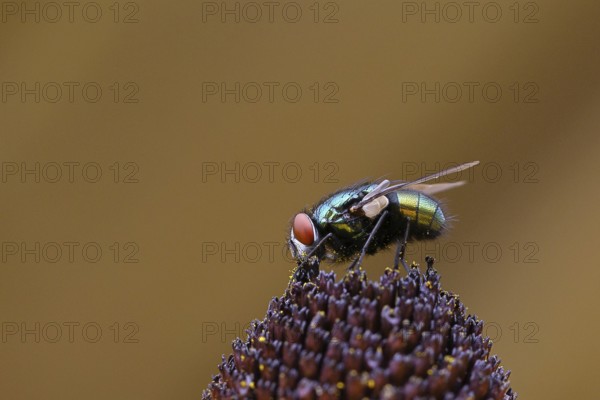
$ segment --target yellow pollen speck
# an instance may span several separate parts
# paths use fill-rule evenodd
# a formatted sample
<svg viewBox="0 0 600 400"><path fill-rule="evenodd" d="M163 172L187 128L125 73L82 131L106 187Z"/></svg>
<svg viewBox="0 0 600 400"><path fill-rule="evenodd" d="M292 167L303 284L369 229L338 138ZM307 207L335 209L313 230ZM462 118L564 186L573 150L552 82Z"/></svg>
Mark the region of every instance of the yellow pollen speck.
<svg viewBox="0 0 600 400"><path fill-rule="evenodd" d="M264 370L265 366L262 364L259 365L259 370L262 371Z"/></svg>
<svg viewBox="0 0 600 400"><path fill-rule="evenodd" d="M243 355L240 356L240 357L242 361L244 361L246 357Z"/></svg>
<svg viewBox="0 0 600 400"><path fill-rule="evenodd" d="M241 381L240 384L242 387L246 387L246 381Z"/></svg>
<svg viewBox="0 0 600 400"><path fill-rule="evenodd" d="M345 386L343 382L342 383L341 381L337 383L336 386L339 390L343 390Z"/></svg>
<svg viewBox="0 0 600 400"><path fill-rule="evenodd" d="M252 380L252 382L250 382L250 387L251 389L255 389L255 384Z"/></svg>
<svg viewBox="0 0 600 400"><path fill-rule="evenodd" d="M427 281L426 284L427 288L432 289L432 285L431 281Z"/></svg>
<svg viewBox="0 0 600 400"><path fill-rule="evenodd" d="M266 337L262 336L259 337L259 342L262 343L266 342Z"/></svg>
<svg viewBox="0 0 600 400"><path fill-rule="evenodd" d="M455 360L455 358L449 355L448 355L444 357L444 361L448 363L453 363Z"/></svg>
<svg viewBox="0 0 600 400"><path fill-rule="evenodd" d="M373 379L369 379L367 383L369 388L369 389L373 389L375 386L375 381Z"/></svg>

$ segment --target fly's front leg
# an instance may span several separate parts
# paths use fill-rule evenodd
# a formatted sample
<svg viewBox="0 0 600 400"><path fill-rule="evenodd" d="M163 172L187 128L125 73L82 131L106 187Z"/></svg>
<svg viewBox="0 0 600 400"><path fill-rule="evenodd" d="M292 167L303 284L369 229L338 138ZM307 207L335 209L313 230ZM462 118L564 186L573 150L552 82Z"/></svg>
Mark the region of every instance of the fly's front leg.
<svg viewBox="0 0 600 400"><path fill-rule="evenodd" d="M292 282L299 282L304 283L308 281L310 275L308 267L304 267L303 265L298 265L295 270L291 280L290 281L290 286Z"/></svg>
<svg viewBox="0 0 600 400"><path fill-rule="evenodd" d="M406 226L403 240L399 239L397 243L397 247L395 256L394 267L396 271L399 267L400 261L408 274L409 269L405 261L405 252L409 233L410 223L410 218L406 217Z"/></svg>
<svg viewBox="0 0 600 400"><path fill-rule="evenodd" d="M308 253L303 261L299 261L291 279L288 285L288 289L292 283L297 281L303 283L307 282L317 276L319 272L319 258L311 262L311 258L315 255L321 246L324 245L327 240L332 237L332 233L328 233L327 235L322 238L312 250Z"/></svg>
<svg viewBox="0 0 600 400"><path fill-rule="evenodd" d="M386 216L387 216L388 212L386 209L380 216L375 226L369 235L368 239L363 247L359 256L349 267L348 270L358 269L360 266L368 248Z"/></svg>
<svg viewBox="0 0 600 400"><path fill-rule="evenodd" d="M294 271L294 272L292 277L288 283L288 291L294 282L298 282L303 284L308 282L314 279L318 275L319 271L319 267L318 263L311 265L305 265L305 263L299 263Z"/></svg>

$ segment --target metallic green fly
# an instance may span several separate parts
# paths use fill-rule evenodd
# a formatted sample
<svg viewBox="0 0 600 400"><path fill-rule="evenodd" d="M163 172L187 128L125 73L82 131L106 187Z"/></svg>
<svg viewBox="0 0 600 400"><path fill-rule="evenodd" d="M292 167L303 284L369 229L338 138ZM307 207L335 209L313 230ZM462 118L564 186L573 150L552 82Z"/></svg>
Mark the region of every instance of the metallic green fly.
<svg viewBox="0 0 600 400"><path fill-rule="evenodd" d="M424 240L437 238L447 227L447 219L438 200L431 196L436 193L460 186L466 182L462 181L450 183L424 184L426 182L473 167L480 162L475 161L457 166L410 182L382 180L371 182L362 182L340 190L328 196L313 206L295 215L292 222L290 236L288 240L290 250L298 265L294 271L293 280L305 282L318 275L320 261L341 262L353 260L349 269L358 269L365 255L375 253L395 243L397 244L394 266L396 270L401 262L408 272L404 256L407 242L414 240Z"/></svg>

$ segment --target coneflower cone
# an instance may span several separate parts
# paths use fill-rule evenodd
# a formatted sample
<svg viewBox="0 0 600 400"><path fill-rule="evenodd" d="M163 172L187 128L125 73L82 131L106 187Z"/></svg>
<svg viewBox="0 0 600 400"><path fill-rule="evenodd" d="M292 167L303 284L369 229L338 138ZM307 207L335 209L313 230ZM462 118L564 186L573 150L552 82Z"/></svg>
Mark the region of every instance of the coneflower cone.
<svg viewBox="0 0 600 400"><path fill-rule="evenodd" d="M264 321L253 320L246 340L233 340L233 354L222 360L218 371L203 394L203 399L403 399L517 399L508 382L510 372L503 369L497 356L490 354L492 343L489 338L482 336L483 322L472 315L466 315L465 308L456 295L441 290L439 276L430 259L424 275L414 265L409 274L388 268L378 281L368 281L365 272L350 272L339 282L334 273L320 272L313 282L292 284L281 297L271 299Z"/></svg>

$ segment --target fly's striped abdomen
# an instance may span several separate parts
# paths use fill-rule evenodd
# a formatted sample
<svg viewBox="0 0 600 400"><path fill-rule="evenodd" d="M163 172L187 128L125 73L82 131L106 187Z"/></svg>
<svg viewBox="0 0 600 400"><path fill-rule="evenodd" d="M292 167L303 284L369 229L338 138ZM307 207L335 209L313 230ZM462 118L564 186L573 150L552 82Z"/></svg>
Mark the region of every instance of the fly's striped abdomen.
<svg viewBox="0 0 600 400"><path fill-rule="evenodd" d="M402 216L410 218L410 230L413 235L420 237L435 237L439 235L445 227L446 219L440 206L439 202L421 192L409 190L400 190L395 193L398 200L400 212Z"/></svg>

